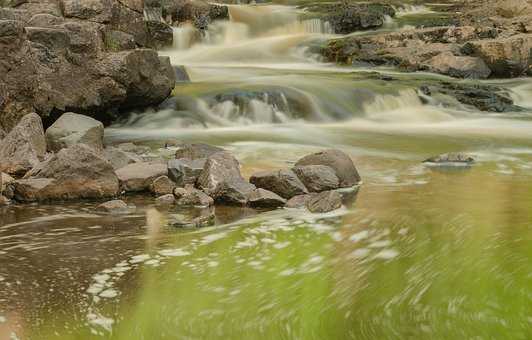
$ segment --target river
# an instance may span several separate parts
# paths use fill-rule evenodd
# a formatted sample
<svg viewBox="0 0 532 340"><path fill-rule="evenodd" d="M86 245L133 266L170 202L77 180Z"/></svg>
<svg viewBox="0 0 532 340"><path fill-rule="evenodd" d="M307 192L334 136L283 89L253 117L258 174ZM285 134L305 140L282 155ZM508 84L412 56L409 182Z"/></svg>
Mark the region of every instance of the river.
<svg viewBox="0 0 532 340"><path fill-rule="evenodd" d="M525 79L481 81L506 87L517 105L524 107L524 112L483 113L457 103L424 103L416 92L421 84L443 81L469 83L427 73L403 73L391 68L374 69L326 64L313 51L313 46L333 36L328 25L318 20L299 21L301 11L288 5L230 5L230 22L215 23L199 42L190 26L174 30L178 41L173 48L160 53L185 68L192 81L177 84L171 108L139 112L105 130L107 143L134 141L151 147L154 154L168 156L173 152L162 147L166 139L209 143L229 149L240 160L245 177L256 171L288 166L302 156L326 148L339 148L352 156L364 182L355 198L339 211L319 216L291 209L262 212L245 208L216 207L216 226L182 231L165 225L176 211L156 206L153 199L134 195L126 199L137 206L136 213L124 216L102 216L93 212L97 203L68 203L49 205L14 205L3 209L0 218L0 339L508 339L531 339L532 330L532 80ZM478 160L472 167L444 170L423 166L423 159L446 152L466 152ZM408 7L380 30L396 30L434 13L430 7Z"/></svg>

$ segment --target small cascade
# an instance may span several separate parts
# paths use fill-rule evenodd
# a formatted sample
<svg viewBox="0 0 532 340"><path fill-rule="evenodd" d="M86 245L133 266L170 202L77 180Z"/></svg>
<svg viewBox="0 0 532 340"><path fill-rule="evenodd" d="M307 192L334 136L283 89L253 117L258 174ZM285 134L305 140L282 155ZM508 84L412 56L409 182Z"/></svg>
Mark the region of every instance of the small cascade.
<svg viewBox="0 0 532 340"><path fill-rule="evenodd" d="M173 27L173 48L177 50L185 50L191 47L200 40L200 36L199 32L191 23L186 23L178 27Z"/></svg>
<svg viewBox="0 0 532 340"><path fill-rule="evenodd" d="M396 16L417 15L427 14L434 13L434 11L433 11L426 6L422 5L403 4L399 7L393 7L396 11Z"/></svg>

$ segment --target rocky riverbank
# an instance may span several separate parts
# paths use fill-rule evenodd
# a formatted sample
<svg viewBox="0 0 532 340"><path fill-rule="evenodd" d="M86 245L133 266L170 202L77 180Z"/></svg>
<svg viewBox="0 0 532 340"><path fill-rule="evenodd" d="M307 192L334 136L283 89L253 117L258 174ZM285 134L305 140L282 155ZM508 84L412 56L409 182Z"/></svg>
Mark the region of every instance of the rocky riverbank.
<svg viewBox="0 0 532 340"><path fill-rule="evenodd" d="M447 12L457 24L452 26L424 27L409 28L395 32L386 32L363 35L353 35L331 40L320 52L329 61L348 64L371 66L393 66L408 71L427 71L459 78L483 79L488 78L509 78L532 75L531 58L532 36L530 28L532 5L525 0L505 1L492 0L465 2L448 7ZM344 5L344 13L350 13L352 5ZM355 27L350 32L341 33L349 33L359 29Z"/></svg>
<svg viewBox="0 0 532 340"><path fill-rule="evenodd" d="M340 150L329 150L309 155L296 162L293 168L257 173L252 175L249 181L242 176L238 160L226 150L205 144L178 144L174 158L169 160L150 156L145 148L129 143L104 147L103 136L103 124L89 117L72 113L65 113L45 131L40 117L34 113L23 117L19 124L0 142L0 169L2 180L1 202L6 205L11 199L13 203L43 202L88 199L92 200L115 199L130 193L147 193L153 196L159 204L208 208L215 204L246 206L263 209L273 209L286 206L293 208L306 207L310 212L323 213L342 207L343 196L334 190L353 187L360 183L361 179L351 159ZM126 203L115 200L98 207L98 210L113 213L123 213L128 211Z"/></svg>

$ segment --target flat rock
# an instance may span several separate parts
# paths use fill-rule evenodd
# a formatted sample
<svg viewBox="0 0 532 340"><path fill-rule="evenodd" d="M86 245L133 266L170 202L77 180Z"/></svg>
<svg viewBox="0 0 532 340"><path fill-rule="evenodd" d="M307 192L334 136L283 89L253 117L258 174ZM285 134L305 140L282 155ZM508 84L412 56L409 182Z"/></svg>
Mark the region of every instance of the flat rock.
<svg viewBox="0 0 532 340"><path fill-rule="evenodd" d="M340 187L350 187L358 184L361 180L360 176L353 162L349 156L340 150L332 149L327 150L308 155L296 162L295 166L318 165L324 165L333 169L340 182Z"/></svg>
<svg viewBox="0 0 532 340"><path fill-rule="evenodd" d="M283 170L269 171L264 171L253 174L250 178L250 182L259 188L265 189L275 193L283 198L288 199L298 195L307 194L308 190L307 189L294 172L288 169L281 169Z"/></svg>
<svg viewBox="0 0 532 340"><path fill-rule="evenodd" d="M258 188L251 193L249 197L249 204L251 207L264 208L275 208L280 207L285 205L286 200L278 195L270 191L264 189Z"/></svg>
<svg viewBox="0 0 532 340"><path fill-rule="evenodd" d="M324 213L336 210L342 207L342 196L338 192L332 191L325 191L318 194L308 199L306 203L306 206L309 211L313 213Z"/></svg>
<svg viewBox="0 0 532 340"><path fill-rule="evenodd" d="M292 169L298 177L308 190L310 192L319 192L336 189L340 187L340 182L335 172L331 167L323 165L306 165L304 166L297 166Z"/></svg>
<svg viewBox="0 0 532 340"><path fill-rule="evenodd" d="M166 164L157 162L142 162L130 164L120 169L116 170L116 174L118 177L122 190L129 192L138 192L151 190L149 189L154 180L167 174L167 168Z"/></svg>
<svg viewBox="0 0 532 340"><path fill-rule="evenodd" d="M190 144L184 144L179 147L176 151L175 156L176 159L183 159L192 160L205 159L216 153L220 152L225 151L224 149L214 146L206 144L200 143L194 143Z"/></svg>
<svg viewBox="0 0 532 340"><path fill-rule="evenodd" d="M34 112L23 117L19 123L0 143L0 172L16 175L22 175L38 164L43 160L46 152L46 142L41 118Z"/></svg>
<svg viewBox="0 0 532 340"><path fill-rule="evenodd" d="M106 160L112 165L114 169L119 169L124 167L130 164L142 162L141 158L135 154L127 152L115 147L108 147L104 149L103 154Z"/></svg>
<svg viewBox="0 0 532 340"><path fill-rule="evenodd" d="M83 144L88 146L99 152L103 150L104 127L102 123L90 117L74 113L69 112L64 114L49 127L45 133L48 151L52 152L56 152L64 148L78 144Z"/></svg>
<svg viewBox="0 0 532 340"><path fill-rule="evenodd" d="M157 196L169 194L173 194L173 192L176 186L176 184L166 176L160 176L153 180L153 181L150 186L150 191Z"/></svg>

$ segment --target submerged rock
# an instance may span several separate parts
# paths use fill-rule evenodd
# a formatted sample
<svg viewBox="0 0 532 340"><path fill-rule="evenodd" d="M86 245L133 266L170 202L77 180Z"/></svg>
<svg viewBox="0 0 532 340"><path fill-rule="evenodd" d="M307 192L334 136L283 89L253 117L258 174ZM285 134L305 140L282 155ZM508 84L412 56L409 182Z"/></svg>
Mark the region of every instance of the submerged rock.
<svg viewBox="0 0 532 340"><path fill-rule="evenodd" d="M120 182L121 189L127 192L135 192L148 191L154 180L167 174L167 169L166 164L155 162L142 162L130 164L120 169L116 170L116 174Z"/></svg>
<svg viewBox="0 0 532 340"><path fill-rule="evenodd" d="M276 208L285 205L286 200L278 195L270 191L259 188L251 193L249 197L249 204L251 207L264 208Z"/></svg>
<svg viewBox="0 0 532 340"><path fill-rule="evenodd" d="M52 152L56 152L64 148L78 144L83 144L88 146L99 152L103 150L104 127L102 123L90 117L69 112L64 114L51 126L46 130L45 134L48 151Z"/></svg>
<svg viewBox="0 0 532 340"><path fill-rule="evenodd" d="M24 180L14 181L15 187L15 196L19 201L67 200L84 198L89 199L112 197L118 195L119 181L111 165L99 154L92 149L84 145L76 145L62 150L27 173Z"/></svg>
<svg viewBox="0 0 532 340"><path fill-rule="evenodd" d="M23 175L32 168L38 164L43 160L46 152L46 142L42 123L40 118L37 114L34 113L24 116L17 126L0 142L0 172L16 175Z"/></svg>
<svg viewBox="0 0 532 340"><path fill-rule="evenodd" d="M335 172L331 167L323 165L307 165L303 166L297 166L293 168L294 173L295 173L308 190L310 192L319 192L336 189L340 187L340 182Z"/></svg>
<svg viewBox="0 0 532 340"><path fill-rule="evenodd" d="M110 214L117 215L122 214L126 214L130 213L131 209L130 208L124 201L120 200L113 200L100 204L96 209L97 211L104 212Z"/></svg>
<svg viewBox="0 0 532 340"><path fill-rule="evenodd" d="M239 162L229 152L217 152L208 158L201 174L197 181L197 186L216 201L224 203L245 205L248 201L249 196L255 188L255 186L246 181L241 175Z"/></svg>
<svg viewBox="0 0 532 340"><path fill-rule="evenodd" d="M342 196L338 192L332 191L325 191L309 198L306 202L306 206L309 211L313 213L324 213L336 210L342 207Z"/></svg>
<svg viewBox="0 0 532 340"><path fill-rule="evenodd" d="M467 166L472 164L476 161L472 156L462 153L448 153L429 158L424 161L424 163L428 163L434 165L440 165L444 166L449 165L460 165Z"/></svg>
<svg viewBox="0 0 532 340"><path fill-rule="evenodd" d="M207 209L202 209L199 214L199 216L190 216L178 214L171 215L170 220L170 224L175 227L182 228L195 228L206 227L215 224L215 211L211 208Z"/></svg>
<svg viewBox="0 0 532 340"><path fill-rule="evenodd" d="M298 195L307 194L308 190L293 171L286 169L271 171L264 171L253 174L250 178L250 182L258 188L266 189L286 199L289 199Z"/></svg>
<svg viewBox="0 0 532 340"><path fill-rule="evenodd" d="M351 187L359 183L361 180L360 176L353 162L349 156L340 150L330 149L309 155L307 155L295 163L296 167L311 165L322 165L327 166L333 169L340 182L339 183L339 187Z"/></svg>

